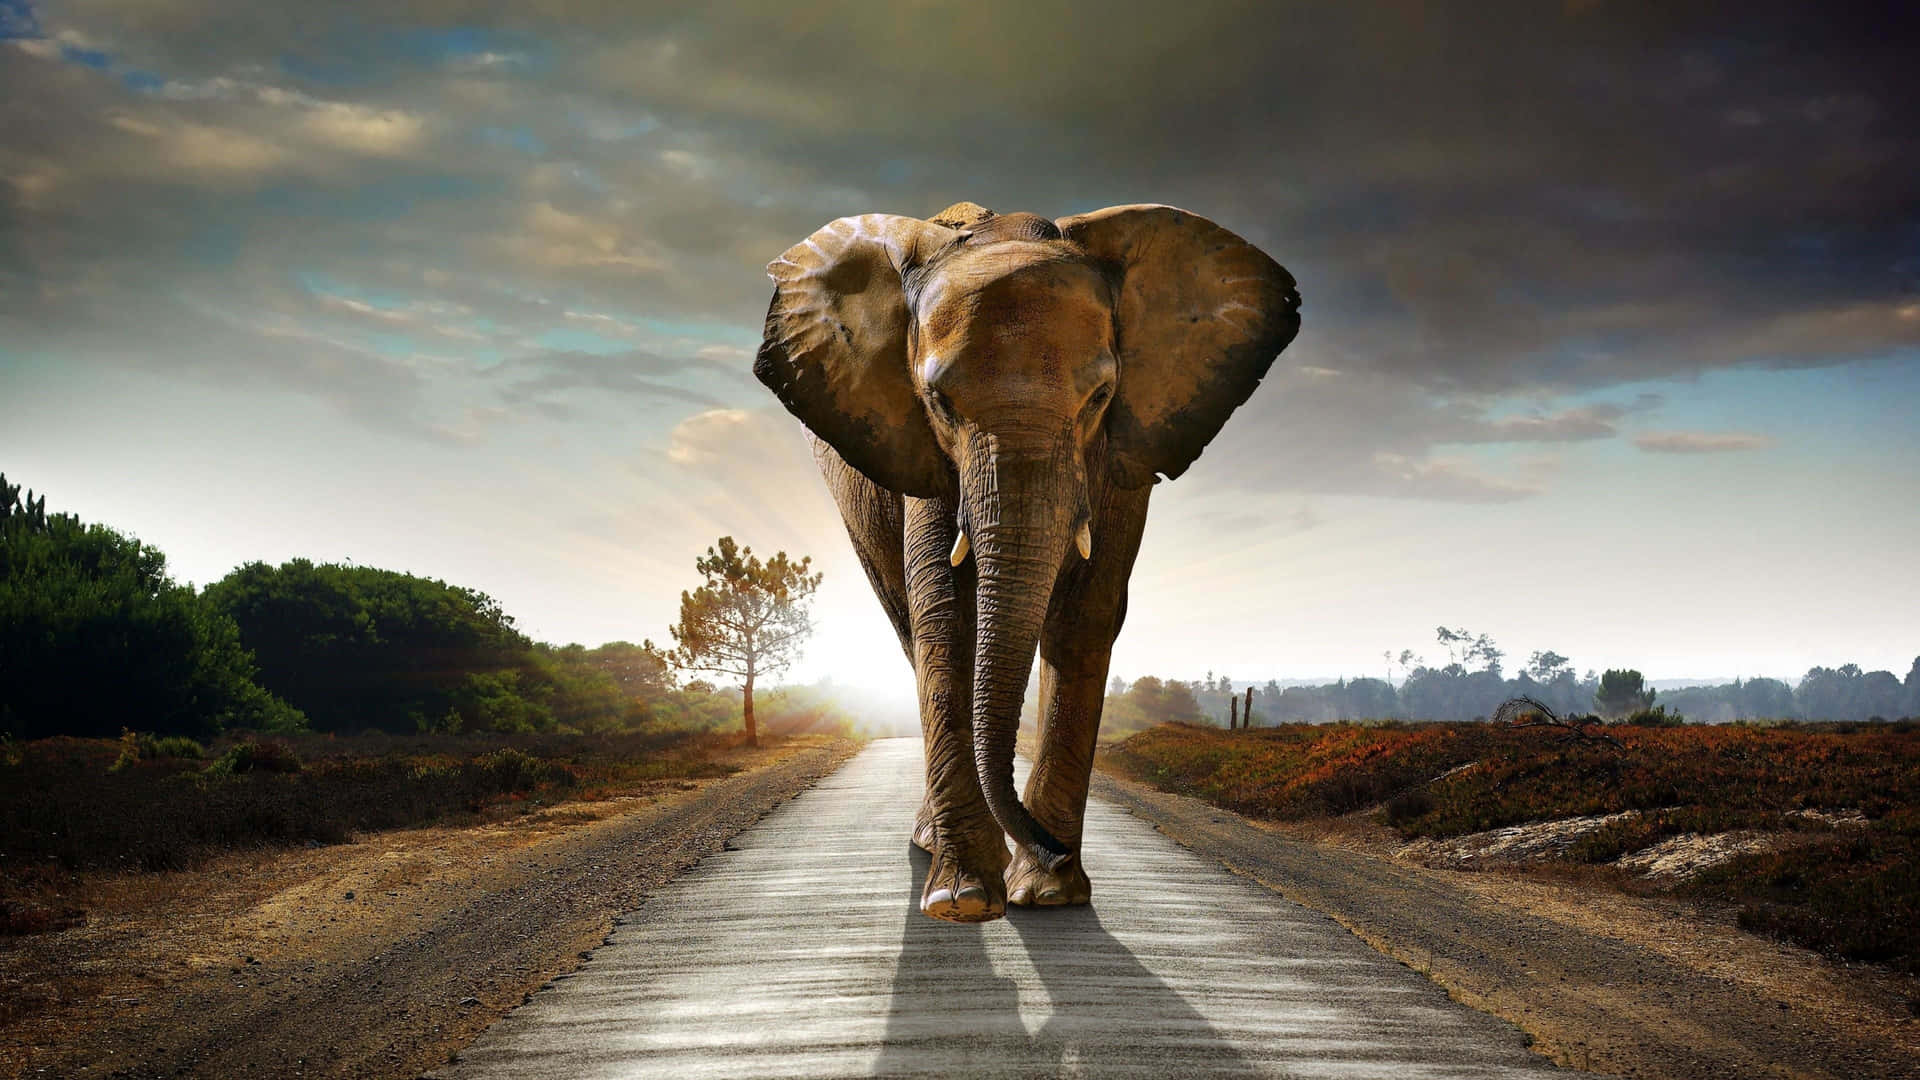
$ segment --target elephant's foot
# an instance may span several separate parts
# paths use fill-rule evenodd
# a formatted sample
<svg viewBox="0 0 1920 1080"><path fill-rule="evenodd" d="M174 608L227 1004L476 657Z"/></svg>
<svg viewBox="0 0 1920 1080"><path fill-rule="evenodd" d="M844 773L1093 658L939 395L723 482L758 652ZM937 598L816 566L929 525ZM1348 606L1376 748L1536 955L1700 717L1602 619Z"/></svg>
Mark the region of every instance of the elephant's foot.
<svg viewBox="0 0 1920 1080"><path fill-rule="evenodd" d="M1091 898L1091 884L1077 855L1070 858L1056 870L1050 871L1041 866L1028 852L1023 849L1016 851L1004 874L1009 902L1019 906L1059 906L1088 904Z"/></svg>
<svg viewBox="0 0 1920 1080"><path fill-rule="evenodd" d="M990 921L1004 916L1006 903L1004 868L1008 863L1005 845L996 829L991 841L936 843L931 850L932 858L921 900L921 911L927 916L945 921L967 923ZM920 833L916 828L916 844Z"/></svg>

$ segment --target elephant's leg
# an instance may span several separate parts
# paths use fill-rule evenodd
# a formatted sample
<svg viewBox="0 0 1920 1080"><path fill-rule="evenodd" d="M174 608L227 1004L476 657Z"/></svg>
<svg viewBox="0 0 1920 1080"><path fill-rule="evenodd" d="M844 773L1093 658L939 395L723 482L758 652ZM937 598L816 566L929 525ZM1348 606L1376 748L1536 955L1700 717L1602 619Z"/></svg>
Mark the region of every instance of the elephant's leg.
<svg viewBox="0 0 1920 1080"><path fill-rule="evenodd" d="M950 921L975 922L1002 917L1005 907L1004 870L1009 856L1001 829L988 808L979 785L970 732L974 612L970 563L954 568L948 560L955 536L955 507L937 500L905 499L905 568L922 727L925 741L926 793L914 840L933 855L920 907L926 915Z"/></svg>
<svg viewBox="0 0 1920 1080"><path fill-rule="evenodd" d="M902 496L877 485L847 463L834 449L808 432L817 465L840 512L856 555L896 632L909 663L915 661L903 558L904 504Z"/></svg>
<svg viewBox="0 0 1920 1080"><path fill-rule="evenodd" d="M908 661L918 669L913 642L913 634L905 571L905 502L902 496L879 486L852 467L827 444L808 433L816 461L839 510L856 555L899 638ZM934 843L931 789L917 812L913 843L931 853Z"/></svg>
<svg viewBox="0 0 1920 1080"><path fill-rule="evenodd" d="M1038 747L1023 799L1038 821L1076 853L1082 852L1084 815L1111 651L1125 617L1128 581L1140 543L1150 488L1129 491L1110 487L1094 517L1094 558L1067 569L1057 584L1041 639L1039 695L1042 723ZM1010 902L1021 905L1085 904L1091 899L1091 885L1079 855L1049 872L1023 850L1017 850L1006 874Z"/></svg>

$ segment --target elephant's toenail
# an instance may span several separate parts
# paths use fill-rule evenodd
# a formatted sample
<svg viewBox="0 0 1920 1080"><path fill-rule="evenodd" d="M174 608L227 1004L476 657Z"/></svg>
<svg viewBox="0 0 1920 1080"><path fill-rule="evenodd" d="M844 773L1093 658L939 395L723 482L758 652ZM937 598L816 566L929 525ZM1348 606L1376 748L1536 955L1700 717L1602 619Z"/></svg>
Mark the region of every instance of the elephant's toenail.
<svg viewBox="0 0 1920 1080"><path fill-rule="evenodd" d="M923 905L923 909L931 908L950 903L954 899L951 891L945 888L940 888L927 895Z"/></svg>
<svg viewBox="0 0 1920 1080"><path fill-rule="evenodd" d="M985 890L977 885L969 885L963 887L955 894L957 899L984 900L987 895Z"/></svg>
<svg viewBox="0 0 1920 1080"><path fill-rule="evenodd" d="M1042 903L1057 901L1061 899L1063 895L1060 890L1053 888L1049 888L1040 892L1039 899Z"/></svg>

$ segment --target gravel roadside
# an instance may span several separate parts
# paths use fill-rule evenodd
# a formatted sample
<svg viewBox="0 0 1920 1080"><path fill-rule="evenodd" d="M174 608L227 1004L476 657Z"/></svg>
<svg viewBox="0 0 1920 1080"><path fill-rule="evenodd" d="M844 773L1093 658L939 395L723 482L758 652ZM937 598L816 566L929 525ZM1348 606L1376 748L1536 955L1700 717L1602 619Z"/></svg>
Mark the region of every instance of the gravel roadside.
<svg viewBox="0 0 1920 1080"><path fill-rule="evenodd" d="M618 915L841 764L858 748L852 742L815 738L741 756L741 773L649 798L563 805L522 826L381 833L349 846L231 861L229 869L184 876L185 895L79 930L18 940L0 955L0 971L18 982L36 975L88 993L0 1030L0 1076L221 1077L410 1077L434 1067L528 995L573 970L608 936Z"/></svg>
<svg viewBox="0 0 1920 1080"><path fill-rule="evenodd" d="M1702 923L1675 906L1516 881L1497 874L1433 870L1327 844L1295 840L1208 804L1097 771L1094 793L1151 822L1172 839L1306 907L1328 914L1383 953L1427 974L1458 1000L1511 1021L1534 1037L1534 1049L1565 1065L1628 1077L1703 1080L1733 1076L1847 1080L1920 1078L1920 1025L1905 1005L1904 984L1884 973L1841 967L1808 952Z"/></svg>

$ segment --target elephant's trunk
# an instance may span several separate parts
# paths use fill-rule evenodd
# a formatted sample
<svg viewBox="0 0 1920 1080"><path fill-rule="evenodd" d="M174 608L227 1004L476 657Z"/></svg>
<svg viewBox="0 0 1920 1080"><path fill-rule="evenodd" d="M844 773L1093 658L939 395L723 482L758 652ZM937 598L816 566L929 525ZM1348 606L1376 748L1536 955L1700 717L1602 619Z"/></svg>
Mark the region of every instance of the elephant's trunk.
<svg viewBox="0 0 1920 1080"><path fill-rule="evenodd" d="M976 641L973 696L973 731L975 758L981 788L990 810L1004 831L1051 871L1074 854L1035 819L1015 794L1012 765L1023 698L1049 602L1083 496L1075 486L1079 471L1061 449L1012 459L995 448L967 469L965 526L969 529L976 566Z"/></svg>

